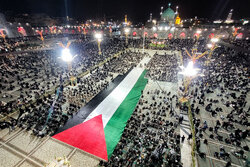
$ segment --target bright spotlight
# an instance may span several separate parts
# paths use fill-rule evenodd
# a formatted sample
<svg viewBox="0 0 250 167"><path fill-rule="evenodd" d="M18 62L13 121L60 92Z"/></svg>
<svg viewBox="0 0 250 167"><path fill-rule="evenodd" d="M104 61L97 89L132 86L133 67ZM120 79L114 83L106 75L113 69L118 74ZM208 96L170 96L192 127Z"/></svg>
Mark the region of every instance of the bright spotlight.
<svg viewBox="0 0 250 167"><path fill-rule="evenodd" d="M155 27L153 27L153 31L156 31L158 29Z"/></svg>
<svg viewBox="0 0 250 167"><path fill-rule="evenodd" d="M67 62L71 62L73 59L73 58L72 54L71 54L69 49L67 48L66 48L62 50L62 57L61 57L63 61Z"/></svg>
<svg viewBox="0 0 250 167"><path fill-rule="evenodd" d="M194 68L193 66L193 62L191 61L190 61L187 66L185 69L185 67L181 67L182 69L183 70L179 73L185 76L189 76L189 77L197 75L199 69Z"/></svg>
<svg viewBox="0 0 250 167"><path fill-rule="evenodd" d="M212 44L207 44L208 49L209 48L212 48Z"/></svg>
<svg viewBox="0 0 250 167"><path fill-rule="evenodd" d="M102 38L102 34L100 33L96 33L95 36L96 39L101 40Z"/></svg>
<svg viewBox="0 0 250 167"><path fill-rule="evenodd" d="M164 27L159 27L160 32L163 28Z"/></svg>
<svg viewBox="0 0 250 167"><path fill-rule="evenodd" d="M125 30L125 33L129 33L130 31L130 29L129 28L125 28L124 32Z"/></svg>
<svg viewBox="0 0 250 167"><path fill-rule="evenodd" d="M218 42L219 40L219 38L213 38L210 40L214 43Z"/></svg>
<svg viewBox="0 0 250 167"><path fill-rule="evenodd" d="M199 35L202 31L201 30L197 30L196 34L197 32Z"/></svg>

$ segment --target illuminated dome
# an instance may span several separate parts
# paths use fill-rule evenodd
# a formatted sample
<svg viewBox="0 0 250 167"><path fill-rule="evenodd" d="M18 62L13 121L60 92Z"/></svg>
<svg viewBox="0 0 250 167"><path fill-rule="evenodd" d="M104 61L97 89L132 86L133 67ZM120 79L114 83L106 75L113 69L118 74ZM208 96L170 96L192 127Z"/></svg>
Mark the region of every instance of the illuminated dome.
<svg viewBox="0 0 250 167"><path fill-rule="evenodd" d="M169 3L169 7L163 12L161 16L161 20L168 21L174 21L175 16L175 12L170 8L170 4Z"/></svg>

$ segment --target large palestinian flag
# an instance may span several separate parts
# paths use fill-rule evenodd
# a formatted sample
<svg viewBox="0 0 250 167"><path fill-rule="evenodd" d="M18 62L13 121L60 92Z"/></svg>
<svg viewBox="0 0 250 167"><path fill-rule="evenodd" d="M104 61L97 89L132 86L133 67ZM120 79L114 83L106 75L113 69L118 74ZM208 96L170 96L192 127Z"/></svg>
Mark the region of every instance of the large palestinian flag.
<svg viewBox="0 0 250 167"><path fill-rule="evenodd" d="M147 83L147 79L144 78L146 71L143 71L143 69L137 67L132 70L127 75L111 93L103 100L100 103L86 118L82 120L79 118L75 119L73 118L67 122L67 128L63 127L57 134L52 137L56 139L80 149L86 152L106 161L110 158L116 146L120 139L125 127L127 122L134 110L140 98L142 90L144 89ZM76 126L74 122L79 122Z"/></svg>

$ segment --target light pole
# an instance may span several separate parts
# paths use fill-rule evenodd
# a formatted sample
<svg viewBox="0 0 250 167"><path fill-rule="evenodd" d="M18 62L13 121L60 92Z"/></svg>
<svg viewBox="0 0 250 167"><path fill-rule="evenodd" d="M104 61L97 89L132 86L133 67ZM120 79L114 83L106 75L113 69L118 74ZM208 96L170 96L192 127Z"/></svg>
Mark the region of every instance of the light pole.
<svg viewBox="0 0 250 167"><path fill-rule="evenodd" d="M200 34L203 32L201 30L197 30L196 33L196 40L197 40L195 45L197 46L200 36Z"/></svg>
<svg viewBox="0 0 250 167"><path fill-rule="evenodd" d="M191 145L192 145L191 156L192 154L192 166L195 166L195 152L196 148L195 131L195 127L193 122L193 118L191 108L190 102L188 98L187 99L188 93L188 89L191 82L193 78L194 78L199 75L198 72L199 69L195 68L194 69L194 65L193 61L190 61L187 66L188 67L181 67L182 71L180 72L178 72L184 76L184 85L185 89L183 93L184 93L182 98L178 100L180 100L180 102L185 103L185 104L188 108L188 115L191 127L192 136L192 141L193 141Z"/></svg>
<svg viewBox="0 0 250 167"><path fill-rule="evenodd" d="M69 74L70 74L72 67L72 62L74 58L71 53L69 49L68 48L64 48L62 51L61 59L68 64L68 68ZM73 85L71 86L76 85L75 78L72 74L70 77L71 85Z"/></svg>
<svg viewBox="0 0 250 167"><path fill-rule="evenodd" d="M128 35L130 31L130 29L129 28L125 28L124 32L125 31L126 40L126 44L128 44Z"/></svg>
<svg viewBox="0 0 250 167"><path fill-rule="evenodd" d="M192 61L190 61L187 66L187 67L180 66L180 67L182 71L178 73L184 76L184 84L183 82L184 88L184 92L182 98L180 99L181 103L182 101L183 103L188 101L188 99L186 98L189 86L193 78L195 78L198 74L199 69L195 68L194 67L194 62Z"/></svg>
<svg viewBox="0 0 250 167"><path fill-rule="evenodd" d="M206 51L202 53L197 53L197 48L193 48L195 49L192 49L191 55L187 50L186 48L185 50L186 52L193 62L194 65L195 61L204 56L209 52L207 51Z"/></svg>
<svg viewBox="0 0 250 167"><path fill-rule="evenodd" d="M101 49L101 45L100 47L101 43L103 37L101 33L97 33L96 32L95 37L97 39L98 47L98 51L99 49L98 54L101 55L102 54Z"/></svg>
<svg viewBox="0 0 250 167"><path fill-rule="evenodd" d="M219 38L212 38L211 41L211 43L207 44L207 47L210 49L208 57L205 63L206 67L210 62L210 60L212 56L213 51L220 46L215 45L217 44L215 43L219 42Z"/></svg>
<svg viewBox="0 0 250 167"><path fill-rule="evenodd" d="M200 36L200 34L203 32L201 30L197 30L196 32L198 35L198 40Z"/></svg>

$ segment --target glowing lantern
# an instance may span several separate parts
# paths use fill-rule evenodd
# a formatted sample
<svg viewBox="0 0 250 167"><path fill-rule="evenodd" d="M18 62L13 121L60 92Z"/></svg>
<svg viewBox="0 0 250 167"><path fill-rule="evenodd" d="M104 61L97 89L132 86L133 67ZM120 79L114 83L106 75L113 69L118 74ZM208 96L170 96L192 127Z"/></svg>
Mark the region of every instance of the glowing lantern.
<svg viewBox="0 0 250 167"><path fill-rule="evenodd" d="M136 36L138 34L135 32L133 32L133 36Z"/></svg>
<svg viewBox="0 0 250 167"><path fill-rule="evenodd" d="M154 37L157 38L158 36L158 34L156 33L154 33Z"/></svg>

